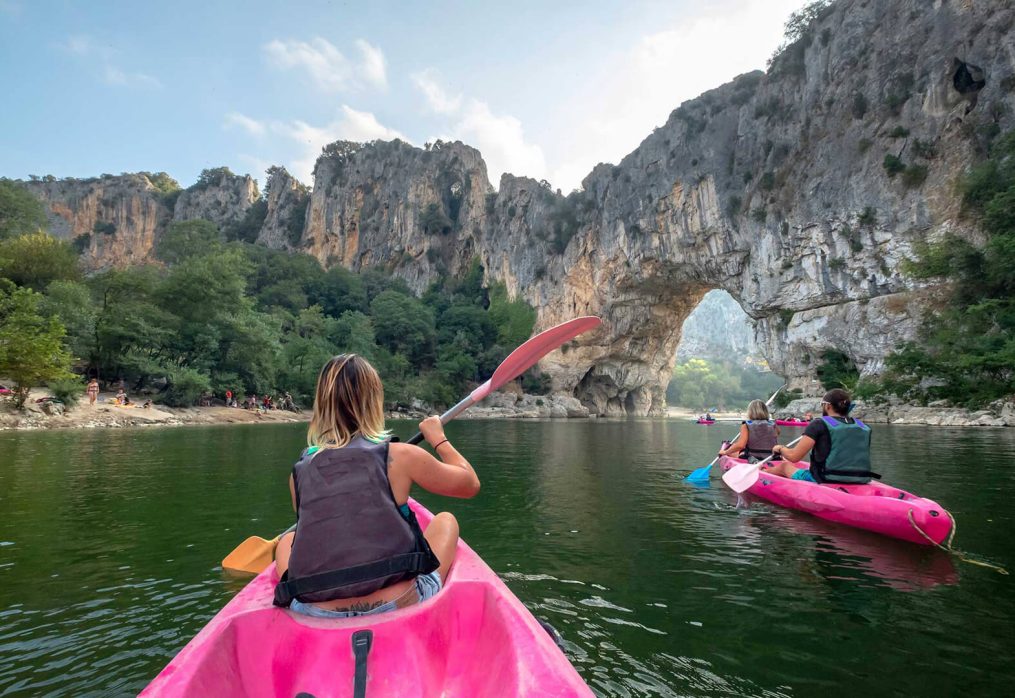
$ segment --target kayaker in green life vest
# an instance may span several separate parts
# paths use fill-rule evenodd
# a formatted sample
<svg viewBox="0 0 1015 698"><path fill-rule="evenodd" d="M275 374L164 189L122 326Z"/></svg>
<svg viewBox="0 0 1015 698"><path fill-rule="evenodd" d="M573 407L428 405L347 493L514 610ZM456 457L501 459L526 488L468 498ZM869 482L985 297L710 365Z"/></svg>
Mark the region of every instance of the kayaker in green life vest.
<svg viewBox="0 0 1015 698"><path fill-rule="evenodd" d="M471 465L450 443L437 416L421 421L420 430L439 458L415 445L393 442L384 427L383 388L376 370L364 359L352 353L332 358L320 372L306 448L294 467L288 483L297 517L296 531L282 536L276 549L276 566L282 581L276 586L274 604L311 616L333 618L382 613L426 600L439 592L453 562L460 530L454 516L446 512L437 514L423 533L407 503L413 483L442 496L470 498L477 494L481 484Z"/></svg>
<svg viewBox="0 0 1015 698"><path fill-rule="evenodd" d="M810 422L800 440L792 447L777 445L771 451L783 458L785 462L773 464L766 472L794 479L820 483L851 484L861 484L869 482L871 478L879 476L871 472L870 447L871 429L861 421L847 416L852 408L851 396L843 389L832 389L825 394L821 402L823 416ZM811 455L809 469L798 468L794 464L802 459L809 451Z"/></svg>
<svg viewBox="0 0 1015 698"><path fill-rule="evenodd" d="M727 447L719 451L719 455L743 458L756 462L772 455L772 449L777 443L780 430L771 419L767 407L763 401L755 399L749 403L747 411L747 419L741 423L740 432L736 439Z"/></svg>

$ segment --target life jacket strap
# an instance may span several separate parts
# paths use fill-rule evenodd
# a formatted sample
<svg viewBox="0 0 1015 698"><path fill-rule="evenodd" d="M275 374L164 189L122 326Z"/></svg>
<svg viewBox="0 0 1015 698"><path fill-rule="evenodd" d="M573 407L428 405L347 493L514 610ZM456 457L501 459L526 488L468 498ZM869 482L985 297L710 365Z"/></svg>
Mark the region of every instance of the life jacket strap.
<svg viewBox="0 0 1015 698"><path fill-rule="evenodd" d="M287 608L293 599L305 594L315 593L403 573L424 574L431 572L439 567L439 561L431 551L426 551L403 554L387 559L343 569L330 571L299 578L288 578L288 570L275 588L273 605Z"/></svg>

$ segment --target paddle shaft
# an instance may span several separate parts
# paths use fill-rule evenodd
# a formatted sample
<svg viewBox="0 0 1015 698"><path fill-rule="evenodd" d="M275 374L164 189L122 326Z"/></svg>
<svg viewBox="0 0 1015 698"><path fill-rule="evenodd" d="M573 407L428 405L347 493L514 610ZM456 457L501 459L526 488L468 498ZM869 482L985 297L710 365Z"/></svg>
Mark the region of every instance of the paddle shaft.
<svg viewBox="0 0 1015 698"><path fill-rule="evenodd" d="M446 424L455 418L474 404L471 394L465 398L441 415L440 420L442 424ZM419 444L424 438L422 432L419 432L406 442L412 444Z"/></svg>
<svg viewBox="0 0 1015 698"><path fill-rule="evenodd" d="M470 407L535 365L540 359L569 341L582 334L601 325L601 320L593 315L573 319L546 330L531 338L517 348L501 362L490 378L440 417L441 424L446 424ZM408 440L408 444L418 444L424 439L421 431Z"/></svg>

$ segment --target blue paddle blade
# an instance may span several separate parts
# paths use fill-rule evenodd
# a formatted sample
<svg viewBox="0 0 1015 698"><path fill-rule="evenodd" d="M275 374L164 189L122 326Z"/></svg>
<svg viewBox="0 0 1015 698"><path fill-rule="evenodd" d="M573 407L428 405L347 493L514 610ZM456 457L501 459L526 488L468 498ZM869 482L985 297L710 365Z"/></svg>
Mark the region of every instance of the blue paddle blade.
<svg viewBox="0 0 1015 698"><path fill-rule="evenodd" d="M710 480L711 463L710 465L696 469L687 475L685 479L694 482L706 482Z"/></svg>

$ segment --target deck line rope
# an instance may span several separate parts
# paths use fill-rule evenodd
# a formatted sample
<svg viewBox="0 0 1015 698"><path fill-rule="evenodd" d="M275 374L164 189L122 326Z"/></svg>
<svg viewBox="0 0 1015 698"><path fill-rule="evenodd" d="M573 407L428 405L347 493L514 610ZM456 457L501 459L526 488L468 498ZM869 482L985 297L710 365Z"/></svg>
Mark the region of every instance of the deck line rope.
<svg viewBox="0 0 1015 698"><path fill-rule="evenodd" d="M954 517L952 517L952 529L947 542L947 546L941 544L935 541L924 531L919 526L915 521L913 515L913 509L907 510L907 517L910 523L917 532L933 545L946 552L953 554L961 560L968 563L992 569L1003 575L1009 575L1009 573L1005 568L985 562L967 558L962 552L957 550L952 547L952 543L957 529L957 523Z"/></svg>

